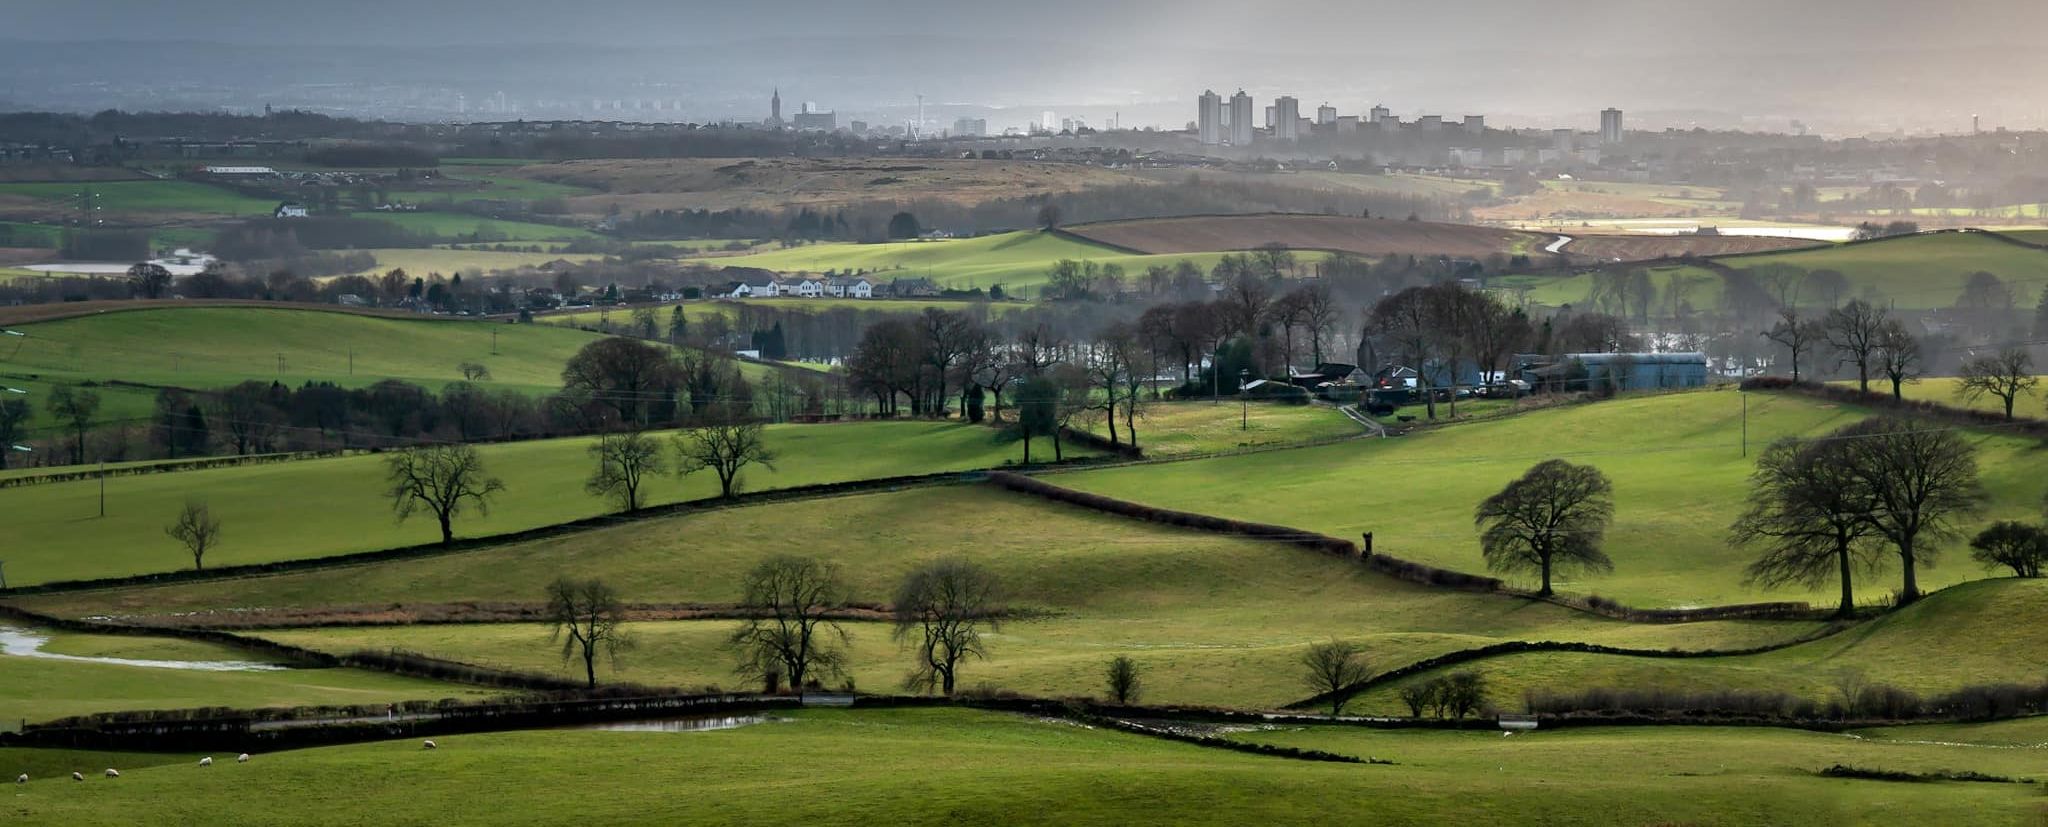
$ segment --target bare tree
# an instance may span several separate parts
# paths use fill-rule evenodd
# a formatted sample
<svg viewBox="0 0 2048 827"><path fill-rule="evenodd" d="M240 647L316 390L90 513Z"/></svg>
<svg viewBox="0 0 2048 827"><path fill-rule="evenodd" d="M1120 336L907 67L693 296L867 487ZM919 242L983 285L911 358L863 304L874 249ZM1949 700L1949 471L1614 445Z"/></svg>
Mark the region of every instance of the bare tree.
<svg viewBox="0 0 2048 827"><path fill-rule="evenodd" d="M1854 614L1853 569L1873 566L1876 556L1864 541L1874 532L1866 517L1875 505L1872 493L1850 465L1851 446L1846 441L1831 439L1808 441L1787 438L1774 443L1765 450L1753 475L1749 509L1731 526L1731 538L1736 545L1762 547L1762 555L1748 567L1748 581L1767 586L1798 584L1812 589L1834 578L1840 587L1837 615L1845 618Z"/></svg>
<svg viewBox="0 0 2048 827"><path fill-rule="evenodd" d="M195 570L203 570L203 561L206 553L218 544L221 533L221 521L210 513L210 507L203 501L193 500L186 503L176 520L165 528L166 535L181 543L193 559Z"/></svg>
<svg viewBox="0 0 2048 827"><path fill-rule="evenodd" d="M1612 571L1612 562L1599 547L1613 515L1612 484L1598 469L1555 459L1540 463L1499 492L1481 503L1475 511L1475 524L1480 527L1483 553L1489 569L1497 572L1538 571L1541 576L1540 596L1552 595L1552 571L1561 564L1598 572Z"/></svg>
<svg viewBox="0 0 2048 827"><path fill-rule="evenodd" d="M1888 316L1887 312L1860 299L1855 299L1827 313L1822 323L1822 339L1837 354L1840 364L1856 364L1860 392L1867 393Z"/></svg>
<svg viewBox="0 0 2048 827"><path fill-rule="evenodd" d="M1867 517L1874 531L1891 545L1901 561L1903 578L1898 602L1908 603L1918 599L1916 566L1934 561L1941 541L1955 537L1957 521L1978 511L1985 496L1977 475L1974 445L1953 430L1893 417L1874 417L1841 429L1834 435L1850 446L1849 465L1862 485L1870 490L1873 506Z"/></svg>
<svg viewBox="0 0 2048 827"><path fill-rule="evenodd" d="M1329 642L1313 644L1304 652L1301 662L1304 668L1304 684L1317 695L1328 695L1332 717L1341 716L1344 707L1349 701L1355 685L1365 680L1370 674L1370 668L1355 643L1333 639Z"/></svg>
<svg viewBox="0 0 2048 827"><path fill-rule="evenodd" d="M1762 334L1764 338L1786 349L1790 357L1790 371L1792 380L1797 383L1802 377L1801 364L1803 356L1809 353L1822 341L1824 334L1821 322L1802 318L1796 307L1787 307L1780 310L1780 319L1773 327Z"/></svg>
<svg viewBox="0 0 2048 827"><path fill-rule="evenodd" d="M680 382L680 369L670 348L629 338L607 337L586 345L565 364L562 374L565 395L590 402L608 411L617 424L646 426L652 401L663 393L673 390Z"/></svg>
<svg viewBox="0 0 2048 827"><path fill-rule="evenodd" d="M801 692L814 676L838 674L844 665L846 633L828 614L848 602L836 565L813 558L779 555L762 561L746 575L740 607L750 615L727 639L727 645L738 657L737 673L750 677L786 676L791 687Z"/></svg>
<svg viewBox="0 0 2048 827"><path fill-rule="evenodd" d="M758 423L746 422L731 416L718 416L705 423L682 430L673 438L678 457L677 474L685 476L707 469L713 470L719 478L722 498L733 497L742 490L741 472L749 465L758 465L774 471L777 453L767 447L764 427Z"/></svg>
<svg viewBox="0 0 2048 827"><path fill-rule="evenodd" d="M141 262L128 267L127 274L132 288L136 294L146 299L157 299L163 297L172 283L173 275L167 268L153 262Z"/></svg>
<svg viewBox="0 0 2048 827"><path fill-rule="evenodd" d="M549 640L562 642L561 656L564 662L580 657L585 668L587 685L595 688L595 664L601 652L617 670L618 653L633 648L634 640L625 632L626 608L615 590L601 579L576 581L565 576L557 579L547 589L548 601L544 616L551 629Z"/></svg>
<svg viewBox="0 0 2048 827"><path fill-rule="evenodd" d="M1370 312L1369 330L1392 345L1399 358L1408 360L1410 368L1415 369L1417 390L1424 398L1428 418L1434 420L1436 416L1435 397L1430 366L1437 358L1442 341L1428 288L1410 287L1379 301Z"/></svg>
<svg viewBox="0 0 2048 827"><path fill-rule="evenodd" d="M908 574L896 590L893 607L895 640L915 649L918 661L904 682L907 689L929 691L936 688L949 697L954 693L959 663L968 657L987 658L980 632L984 624L992 631L998 629L1001 615L999 582L993 573L969 561L955 558L926 563Z"/></svg>
<svg viewBox="0 0 2048 827"><path fill-rule="evenodd" d="M2048 531L2039 526L2015 521L2000 521L1986 528L1972 539L1973 558L1988 567L2002 566L2010 568L2017 577L2040 578L2043 561L2048 561Z"/></svg>
<svg viewBox="0 0 2048 827"><path fill-rule="evenodd" d="M86 455L86 436L99 409L100 398L96 392L87 390L77 390L68 385L57 385L50 390L45 400L45 406L51 415L73 432L72 464L84 464Z"/></svg>
<svg viewBox="0 0 2048 827"><path fill-rule="evenodd" d="M1919 340L1908 331L1902 322L1889 318L1881 328L1878 340L1877 358L1880 371L1890 382L1895 400L1903 400L1903 384L1917 381L1922 369L1923 352Z"/></svg>
<svg viewBox="0 0 2048 827"><path fill-rule="evenodd" d="M434 513L440 527L443 546L453 542L452 520L472 504L480 514L488 514L490 498L506 487L501 480L487 474L476 448L465 444L439 444L404 449L391 453L387 459L387 494L401 523L422 508Z"/></svg>
<svg viewBox="0 0 2048 827"><path fill-rule="evenodd" d="M598 461L598 467L586 484L586 490L593 495L613 500L624 512L637 511L641 505L641 491L645 478L661 474L665 467L662 448L655 439L641 431L629 431L602 435L588 450Z"/></svg>
<svg viewBox="0 0 2048 827"><path fill-rule="evenodd" d="M1134 660L1128 656L1120 655L1110 661L1105 672L1106 686L1109 698L1116 705L1127 705L1137 702L1141 696L1143 687L1140 669Z"/></svg>
<svg viewBox="0 0 2048 827"><path fill-rule="evenodd" d="M2040 383L2034 372L2031 354L2023 347L2009 347L1996 354L1979 356L1966 361L1962 367L1960 381L1956 389L1957 396L1970 403L1989 396L2002 401L2005 420L2014 420L2015 405L2020 397L2031 393Z"/></svg>
<svg viewBox="0 0 2048 827"><path fill-rule="evenodd" d="M27 434L27 423L33 418L34 412L32 407L25 399L0 399L0 470L7 468L9 457L13 451L13 446L19 443Z"/></svg>

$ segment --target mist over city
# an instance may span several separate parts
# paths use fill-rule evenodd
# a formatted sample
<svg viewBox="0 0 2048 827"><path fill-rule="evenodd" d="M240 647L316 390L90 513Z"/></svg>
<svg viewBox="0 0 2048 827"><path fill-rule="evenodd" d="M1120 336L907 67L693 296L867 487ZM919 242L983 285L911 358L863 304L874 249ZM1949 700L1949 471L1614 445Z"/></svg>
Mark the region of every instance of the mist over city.
<svg viewBox="0 0 2048 827"><path fill-rule="evenodd" d="M2041 820L2048 738L2048 95L2038 63L2048 4L2010 0L1224 2L360 0L319 4L73 0L0 10L0 779L14 778L7 824L862 825L2004 825Z"/></svg>

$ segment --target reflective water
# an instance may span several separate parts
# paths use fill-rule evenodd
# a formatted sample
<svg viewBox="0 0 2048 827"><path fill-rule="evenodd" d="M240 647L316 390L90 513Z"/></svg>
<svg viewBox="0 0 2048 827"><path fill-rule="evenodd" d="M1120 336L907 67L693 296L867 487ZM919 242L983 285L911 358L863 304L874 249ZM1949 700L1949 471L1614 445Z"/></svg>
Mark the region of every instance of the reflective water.
<svg viewBox="0 0 2048 827"><path fill-rule="evenodd" d="M135 667L200 671L280 671L290 668L279 664L241 661L176 661L68 655L41 651L50 638L23 629L0 626L0 655Z"/></svg>
<svg viewBox="0 0 2048 827"><path fill-rule="evenodd" d="M741 727L785 720L762 715L737 715L612 722L582 726L577 729L607 731L638 732L698 732L737 729Z"/></svg>

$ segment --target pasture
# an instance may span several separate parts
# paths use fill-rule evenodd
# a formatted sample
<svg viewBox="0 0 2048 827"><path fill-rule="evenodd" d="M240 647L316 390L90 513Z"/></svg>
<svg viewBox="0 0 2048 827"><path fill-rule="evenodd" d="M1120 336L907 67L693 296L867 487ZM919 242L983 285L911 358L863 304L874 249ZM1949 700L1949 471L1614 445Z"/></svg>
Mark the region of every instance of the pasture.
<svg viewBox="0 0 2048 827"><path fill-rule="evenodd" d="M1130 280L1152 266L1173 267L1185 259L1208 273L1225 253L1209 251L1167 255L1134 255L1118 249L1050 233L1024 231L961 239L868 244L850 243L821 243L749 255L704 258L702 263L725 267L751 267L783 272L859 272L879 283L901 278L930 278L942 287L954 289L988 289L998 285L1014 294L1034 291L1048 282L1047 270L1062 259L1119 265ZM1305 264L1321 256L1304 252L1296 257Z"/></svg>
<svg viewBox="0 0 2048 827"><path fill-rule="evenodd" d="M1364 435L1366 429L1329 405L1241 404L1235 399L1212 403L1208 401L1164 402L1140 405L1137 423L1138 443L1148 457L1168 457L1237 451L1333 440ZM1107 437L1106 427L1099 416L1084 423L1088 432ZM1119 414L1117 426L1122 438L1129 435Z"/></svg>
<svg viewBox="0 0 2048 827"><path fill-rule="evenodd" d="M360 212L352 215L359 220L380 221L402 227L413 232L444 239L463 237L480 237L486 242L508 242L567 241L598 238L596 234L584 228L539 223L493 219L459 213L428 212Z"/></svg>
<svg viewBox="0 0 2048 827"><path fill-rule="evenodd" d="M1752 555L1727 543L1727 526L1741 510L1757 454L1772 438L1817 435L1858 420L1868 412L1794 395L1750 393L1747 405L1748 457L1744 457L1744 395L1725 388L1636 396L1579 407L1557 408L1423 431L1400 440L1375 440L1167 465L1096 470L1060 475L1058 484L1157 506L1300 527L1350 539L1372 530L1380 552L1466 572L1483 568L1471 515L1473 507L1536 463L1553 457L1594 465L1613 480L1617 514L1605 546L1617 569L1610 575L1560 579L1559 591L1600 595L1644 606L1693 606L1789 599L1830 600L1827 593L1744 586L1742 572ZM1989 432L1971 434L1992 500L1984 520L2035 518L2048 481L2031 472L2039 448L2032 442ZM1982 571L1958 558L1921 574L1923 585L1938 586L1980 576ZM1895 586L1896 573L1864 579L1859 599L1873 601Z"/></svg>
<svg viewBox="0 0 2048 827"><path fill-rule="evenodd" d="M1442 255L1480 258L1495 254L1534 254L1552 241L1547 235L1467 225L1340 216L1289 214L1143 219L1071 226L1063 229L1066 234L1120 248L1152 254L1182 254L1202 252L1252 250L1272 243L1298 250L1341 251L1369 257L1392 255Z"/></svg>
<svg viewBox="0 0 2048 827"><path fill-rule="evenodd" d="M225 525L225 540L206 562L212 566L309 558L437 541L438 531L431 518L396 523L384 492L385 460L378 455L357 455L258 465L114 477L105 482L107 517L97 517L100 487L98 480L35 484L0 492L10 511L7 575L11 585L167 571L190 567L191 561L161 530L188 499L206 500ZM775 469L749 468L743 476L749 490L999 466L1022 452L986 427L927 422L874 422L768 428L769 446L783 457ZM507 488L486 515L470 514L456 522L457 536L474 537L551 525L608 513L613 507L581 489L594 467L587 437L486 445L479 448L489 472L503 479ZM651 505L717 495L717 479L709 474L650 480L644 495Z"/></svg>
<svg viewBox="0 0 2048 827"><path fill-rule="evenodd" d="M602 257L589 254L512 252L450 248L381 248L365 250L376 259L376 265L357 274L375 277L393 269L403 269L410 275L421 277L431 274L453 275L458 274L474 275L496 271L542 266L557 261L580 263L596 260Z"/></svg>
<svg viewBox="0 0 2048 827"><path fill-rule="evenodd" d="M1898 820L1940 824L2023 819L2039 802L2032 786L1988 783L1894 783L1817 777L1816 770L1836 763L1906 770L1965 769L2010 776L2039 775L2033 752L1973 749L1886 740L1780 730L1710 728L1576 730L1503 739L1490 732L1379 731L1345 727L1259 729L1230 737L1391 759L1392 766L1316 763L1234 753L1028 716L954 709L787 712L771 722L714 732L533 731L445 737L434 752L400 740L260 755L252 763L195 768L190 756L126 769L121 780L75 783L60 777L67 761L91 770L114 762L96 755L0 753L0 760L45 770L14 797L11 808L25 824L247 822L289 825L392 823L748 823L1031 824L1437 822L1553 825L1675 823L1815 825ZM792 755L802 755L802 794L789 786Z"/></svg>
<svg viewBox="0 0 2048 827"><path fill-rule="evenodd" d="M80 183L51 182L35 183L0 183L0 210L22 207L40 207L43 213L60 213L67 210L76 215L83 192L91 192L94 204L107 213L165 213L238 217L267 216L277 205L277 200L252 197L202 183L173 180L141 180Z"/></svg>
<svg viewBox="0 0 2048 827"><path fill-rule="evenodd" d="M1092 187L1147 183L1147 179L1130 173L1082 164L947 159L769 158L706 158L698 159L596 159L561 161L493 171L501 175L581 188L590 193L569 198L570 207L578 214L601 215L616 207L626 213L664 209L777 209L788 207L828 208L870 201L946 200L965 204L1066 192Z"/></svg>
<svg viewBox="0 0 2048 827"><path fill-rule="evenodd" d="M1143 663L1158 701L1272 707L1305 697L1294 665L1306 644L1335 636L1360 643L1375 673L1455 650L1514 640L1588 641L1635 648L1744 648L1792 638L1817 627L1811 623L1732 621L1663 626L1625 623L1517 598L1447 591L1385 578L1350 562L1282 544L1166 528L976 485L759 505L627 523L567 535L425 558L251 578L16 598L24 608L61 615L106 614L137 621L249 625L355 615L390 621L463 615L463 606L532 605L556 576L604 577L635 604L716 608L738 602L741 577L758 561L778 553L817 555L838 564L856 603L886 602L898 579L921 562L958 554L986 566L1002 580L1009 606L1024 613L989 638L989 658L963 667L966 682L1054 696L1089 690L1107 659L1125 653ZM499 667L557 672L565 668L537 623L258 630L251 633L334 653L394 647ZM716 646L732 621L684 620L634 624L642 648L622 659L623 671L601 670L601 680L738 687L730 656ZM883 691L897 685L909 665L884 623L850 623L852 675L858 686Z"/></svg>

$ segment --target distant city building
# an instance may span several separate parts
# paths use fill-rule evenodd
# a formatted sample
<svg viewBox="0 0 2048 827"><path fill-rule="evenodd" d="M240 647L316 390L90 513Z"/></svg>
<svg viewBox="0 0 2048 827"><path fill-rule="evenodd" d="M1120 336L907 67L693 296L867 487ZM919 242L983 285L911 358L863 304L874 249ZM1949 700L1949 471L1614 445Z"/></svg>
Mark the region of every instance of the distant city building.
<svg viewBox="0 0 2048 827"><path fill-rule="evenodd" d="M1574 130L1566 128L1567 129L1554 129L1552 133L1552 148L1561 155L1571 155L1575 152L1576 134Z"/></svg>
<svg viewBox="0 0 2048 827"><path fill-rule="evenodd" d="M1355 115L1346 115L1337 117L1335 124L1335 128L1338 133L1352 133L1356 132L1360 124L1360 117Z"/></svg>
<svg viewBox="0 0 2048 827"><path fill-rule="evenodd" d="M1622 110L1615 108L1610 108L1603 111L1601 115L1601 138L1603 144L1618 144L1624 142L1624 114Z"/></svg>
<svg viewBox="0 0 2048 827"><path fill-rule="evenodd" d="M1503 149L1502 156L1502 166L1515 167L1522 166L1526 161L1526 150L1518 148Z"/></svg>
<svg viewBox="0 0 2048 827"><path fill-rule="evenodd" d="M1485 165L1483 149L1474 148L1450 148L1449 153L1449 162L1452 167L1476 167Z"/></svg>
<svg viewBox="0 0 2048 827"><path fill-rule="evenodd" d="M1476 135L1483 135L1486 130L1485 119L1484 115L1469 115L1464 117L1463 122L1463 128L1468 133Z"/></svg>
<svg viewBox="0 0 2048 827"><path fill-rule="evenodd" d="M1255 131L1254 116L1254 103L1251 97L1240 89L1230 100L1230 129L1231 143L1235 146L1244 147L1252 145Z"/></svg>
<svg viewBox="0 0 2048 827"><path fill-rule="evenodd" d="M1427 115L1419 118L1417 122L1417 127L1424 131L1439 131L1443 126L1443 118L1439 115Z"/></svg>
<svg viewBox="0 0 2048 827"><path fill-rule="evenodd" d="M1299 100L1290 96L1283 96L1276 99L1275 106L1271 109L1275 139L1282 141L1296 141L1301 137L1300 128Z"/></svg>
<svg viewBox="0 0 2048 827"><path fill-rule="evenodd" d="M794 116L793 123L794 128L800 131L834 131L837 127L836 115L832 110L820 111L814 103L806 102L803 106L801 111Z"/></svg>
<svg viewBox="0 0 2048 827"><path fill-rule="evenodd" d="M1326 103L1317 109L1316 124L1323 126L1331 126L1335 124L1339 116L1336 108Z"/></svg>
<svg viewBox="0 0 2048 827"><path fill-rule="evenodd" d="M1382 125L1390 123L1398 126L1399 120L1393 116L1391 110L1383 105L1373 107L1370 111L1370 122L1375 125Z"/></svg>
<svg viewBox="0 0 2048 827"><path fill-rule="evenodd" d="M1041 128L1047 132L1055 132L1058 126L1058 120L1056 114L1053 110L1046 110L1042 112Z"/></svg>
<svg viewBox="0 0 2048 827"><path fill-rule="evenodd" d="M784 124L781 99L779 93L779 87L776 87L771 98L771 115L766 124L771 128L781 128Z"/></svg>
<svg viewBox="0 0 2048 827"><path fill-rule="evenodd" d="M859 136L866 135L870 128L870 123L860 120L852 120L849 126L850 130L854 135Z"/></svg>
<svg viewBox="0 0 2048 827"><path fill-rule="evenodd" d="M955 120L953 128L953 135L961 137L980 137L988 135L986 119L961 117Z"/></svg>
<svg viewBox="0 0 2048 827"><path fill-rule="evenodd" d="M1220 145L1224 140L1224 112L1222 98L1212 90L1205 90L1199 98L1198 108L1197 131L1200 144L1207 146Z"/></svg>

